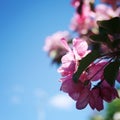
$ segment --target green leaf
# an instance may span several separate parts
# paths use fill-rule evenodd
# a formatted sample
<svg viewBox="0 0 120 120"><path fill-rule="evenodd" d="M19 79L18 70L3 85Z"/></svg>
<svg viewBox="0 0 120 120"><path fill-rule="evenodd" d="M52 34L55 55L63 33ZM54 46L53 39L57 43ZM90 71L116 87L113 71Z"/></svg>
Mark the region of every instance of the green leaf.
<svg viewBox="0 0 120 120"><path fill-rule="evenodd" d="M118 48L120 44L120 39L115 39L117 40L114 40L112 44L113 48Z"/></svg>
<svg viewBox="0 0 120 120"><path fill-rule="evenodd" d="M110 47L111 47L111 40L109 38L107 33L105 29L101 27L99 27L99 34L95 34L90 36L91 39L96 42L100 43L100 42L105 44Z"/></svg>
<svg viewBox="0 0 120 120"><path fill-rule="evenodd" d="M90 36L91 39L97 43L102 43L106 45L107 47L108 45L108 49L109 47L112 51L114 47L112 44L113 44L109 37L108 36L108 35L105 29L101 27L99 27L99 34L95 34Z"/></svg>
<svg viewBox="0 0 120 120"><path fill-rule="evenodd" d="M120 61L116 61L118 60L115 61L110 63L105 67L104 72L104 77L107 82L112 86L114 85L115 81L119 71Z"/></svg>
<svg viewBox="0 0 120 120"><path fill-rule="evenodd" d="M93 41L98 42L102 42L107 43L109 40L108 36L103 34L104 35L100 34L95 34L97 35L91 35L90 37Z"/></svg>
<svg viewBox="0 0 120 120"><path fill-rule="evenodd" d="M75 83L79 81L78 80L83 71L85 71L90 64L98 58L100 57L100 53L97 51L93 51L90 53L81 60L77 71L76 72L73 76L73 80Z"/></svg>
<svg viewBox="0 0 120 120"><path fill-rule="evenodd" d="M109 34L113 34L118 33L119 35L120 31L120 17L115 17L109 20L97 21L97 24L101 27L102 27L107 30L107 31Z"/></svg>

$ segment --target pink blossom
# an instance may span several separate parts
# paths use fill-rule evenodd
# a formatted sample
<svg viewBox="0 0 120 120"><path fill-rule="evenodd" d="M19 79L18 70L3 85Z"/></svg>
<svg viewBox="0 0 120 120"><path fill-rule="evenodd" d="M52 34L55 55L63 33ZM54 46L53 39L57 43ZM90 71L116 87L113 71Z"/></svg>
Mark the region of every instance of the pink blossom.
<svg viewBox="0 0 120 120"><path fill-rule="evenodd" d="M61 78L62 85L61 86L60 90L61 90L69 94L69 96L73 98L74 100L78 100L78 99L80 95L80 93L84 87L82 83L79 81L78 81L77 85L72 79L72 75L68 75L70 76L67 76L63 78Z"/></svg>
<svg viewBox="0 0 120 120"><path fill-rule="evenodd" d="M76 106L78 109L82 109L85 108L89 101L89 96L90 88L90 84L86 86L84 86L84 84L80 82L80 79L77 84L72 80L72 75L68 75L70 76L67 76L63 78L61 78L62 84L61 89L59 89L69 94L70 97L76 101Z"/></svg>
<svg viewBox="0 0 120 120"><path fill-rule="evenodd" d="M81 60L81 58L85 57L90 51L88 49L88 45L86 41L84 40L86 39L81 38L77 38L73 40L73 51L77 60Z"/></svg>
<svg viewBox="0 0 120 120"><path fill-rule="evenodd" d="M88 104L90 105L92 109L95 109L99 111L103 109L104 108L103 104L103 100L107 101L105 102L110 102L116 98L117 96L118 98L118 95L117 90L113 87L112 87L107 83L105 82L107 81L103 81L102 85L101 83L100 86L97 87L97 86L91 89L91 90L87 87L88 88L84 87L83 88L80 92L80 94L76 97L78 98L76 103L76 107L77 109L81 109L85 108ZM109 94L110 93L112 94Z"/></svg>
<svg viewBox="0 0 120 120"><path fill-rule="evenodd" d="M73 74L75 72L76 66L76 62L74 56L75 55L71 52L68 53L62 57L61 62L62 60L62 65L59 67L58 72L63 76L70 75L68 74Z"/></svg>
<svg viewBox="0 0 120 120"><path fill-rule="evenodd" d="M108 84L105 80L97 87L97 86L92 89L90 95L91 96L89 100L89 105L90 105L92 109L97 109L99 111L103 109L103 100L105 100L107 102L111 102L113 100L117 97L118 97L118 94L116 89Z"/></svg>
<svg viewBox="0 0 120 120"><path fill-rule="evenodd" d="M72 6L76 7L75 8L79 6L80 4L80 0L72 0L71 2Z"/></svg>
<svg viewBox="0 0 120 120"><path fill-rule="evenodd" d="M90 94L89 105L90 105L92 109L97 109L99 111L103 109L104 108L103 105L103 99L101 98L100 91L99 87L96 87L92 89Z"/></svg>
<svg viewBox="0 0 120 120"><path fill-rule="evenodd" d="M118 95L117 90L113 87L115 86L111 86L105 81L101 84L100 88L101 92L101 96L106 102L110 102L116 98L117 96L118 98Z"/></svg>
<svg viewBox="0 0 120 120"><path fill-rule="evenodd" d="M108 20L113 17L119 16L120 12L117 10L119 9L113 10L113 8L107 5L103 4L98 4L95 9L96 15L96 21L99 20Z"/></svg>
<svg viewBox="0 0 120 120"><path fill-rule="evenodd" d="M68 94L72 99L76 101L76 108L78 109L82 109L86 107L88 104L93 109L95 109L99 111L103 109L104 108L103 103L103 101L110 102L115 99L118 95L117 90L113 87L115 86L110 86L104 78L104 72L103 74L105 68L108 63L108 61L98 60L90 64L90 65L80 76L76 84L73 80L73 76L77 69L80 64L80 60L86 56L89 52L87 43L81 38L74 38L73 41L72 46L70 47L65 39L62 39L62 41L63 45L68 52L62 58L62 64L59 68L58 71L62 76L62 78L60 80L62 84L60 90L62 90L64 92L68 93ZM93 82L96 82L95 86L94 84L93 86ZM119 79L119 73L118 75L118 81ZM110 93L112 94L109 94Z"/></svg>
<svg viewBox="0 0 120 120"><path fill-rule="evenodd" d="M88 95L90 90L91 84L86 84L88 85L84 86L84 82L87 80L86 76L87 75L83 73L80 77L77 83L74 82L72 78L74 73L75 73L78 66L78 61L84 57L88 52L88 46L86 42L82 40L77 38L78 39L73 39L73 49L69 47L65 39L62 39L62 41L65 47L68 51L68 53L62 57L62 64L59 68L58 71L63 77L59 80L62 82L61 89L63 91L69 94L69 96L75 100L76 102L77 100L76 105L76 107L79 109L81 109L85 107L88 103L84 101L85 102L81 102L86 99L87 99L87 95Z"/></svg>
<svg viewBox="0 0 120 120"><path fill-rule="evenodd" d="M65 75L73 74L76 70L78 66L78 60L79 60L89 53L88 46L86 42L87 41L85 41L81 39L75 38L77 39L73 39L73 50L69 47L65 39L62 39L63 46L65 47L68 52L67 54L63 56L61 60L62 64L59 68L58 70L59 74L60 72L62 76L67 76Z"/></svg>
<svg viewBox="0 0 120 120"><path fill-rule="evenodd" d="M89 99L90 95L89 97L90 93L90 89L87 87L83 87L85 88L81 90L80 95L76 103L76 107L77 109L81 109L85 108L88 104L89 103Z"/></svg>
<svg viewBox="0 0 120 120"><path fill-rule="evenodd" d="M63 44L61 42L62 37L63 38L67 40L71 39L70 38L70 35L68 31L60 31L53 34L54 35L49 36L46 38L45 43L44 50L48 52L50 55L53 51L54 52L58 50L64 50L65 51Z"/></svg>
<svg viewBox="0 0 120 120"><path fill-rule="evenodd" d="M92 81L96 81L102 78L103 76L103 70L107 62L100 62L91 64L89 70L83 72L79 78L78 82L76 84L73 80L73 75L76 71L79 64L78 63L79 59L80 60L88 54L88 47L87 43L83 40L76 38L78 39L73 39L73 47L70 48L67 43L65 39L62 39L64 46L68 52L67 54L62 57L62 64L58 70L59 74L60 72L63 77L60 80L62 83L60 90L61 90L69 94L70 97L76 101L76 107L77 109L81 109L85 108L88 104L90 105L92 109L96 109L99 111L103 109L103 100L107 101L108 102L112 101L117 95L116 90L114 89L115 88L107 85L107 83L103 82L102 82L99 87L97 87L98 85L97 83L95 88L95 86L92 87L91 85ZM108 90L112 92L112 94L111 95L107 95ZM91 80L89 79L92 77L93 77ZM96 74L96 76L93 75ZM98 75L97 73L98 71ZM99 82L101 82L100 80ZM88 80L90 81L87 81Z"/></svg>
<svg viewBox="0 0 120 120"><path fill-rule="evenodd" d="M72 5L77 9L80 5L81 3L81 12L80 14L76 12L73 16L71 20L70 29L79 33L80 34L88 34L89 30L90 31L94 33L95 33L99 32L97 31L98 27L96 23L97 20L107 20L113 17L120 16L120 7L117 7L117 2L119 1L120 3L120 0L100 0L104 3L106 3L110 4L109 6L105 4L99 4L95 6L95 10L93 11L90 6L90 4L91 0L83 0L82 5L80 0L72 0Z"/></svg>
<svg viewBox="0 0 120 120"><path fill-rule="evenodd" d="M118 7L115 11L118 16L120 17L120 7Z"/></svg>
<svg viewBox="0 0 120 120"><path fill-rule="evenodd" d="M87 71L88 75L88 79L92 81L96 81L102 79L103 77L103 75L104 69L108 62L106 61L102 61L100 62L91 64L91 65L88 69Z"/></svg>
<svg viewBox="0 0 120 120"><path fill-rule="evenodd" d="M101 95L102 99L103 99L107 102L111 102L113 100L117 97L118 97L118 93L116 89L115 90L114 86L110 86L105 80L101 83L100 87Z"/></svg>
<svg viewBox="0 0 120 120"><path fill-rule="evenodd" d="M88 36L92 33L99 32L93 30L98 30L98 27L96 23L97 20L108 20L113 17L120 16L120 7L116 7L116 2L120 1L120 0L100 0L104 3L106 3L110 4L109 6L106 4L100 4L96 6L94 10L92 8L89 4L93 2L90 0L72 0L72 4L75 8L77 11L74 15L71 21L71 25L70 26L72 30L77 32L80 36L80 38L75 38L69 46L68 41L69 40L71 39L69 33L66 31L61 32L61 31L47 37L45 43L44 50L48 52L49 56L53 57L53 59L57 59L61 60L61 64L58 70L62 77L60 79L61 85L60 90L68 94L76 103L76 108L78 109L82 109L86 107L88 105L93 109L95 109L99 111L103 109L104 107L103 103L104 101L109 102L113 101L115 98L119 97L114 85L112 86L105 80L104 75L104 70L107 65L112 61L108 60L109 61L103 61L104 55L109 55L107 54L103 54L101 59L98 59L91 63L82 73L76 81L73 80L73 76L74 76L78 68L81 64L81 60L89 53L91 52L88 48L88 44L86 41L87 36ZM120 69L119 71L116 79L120 84ZM108 35L112 43L114 39L113 40L112 36ZM114 58L110 59L114 62ZM105 52L109 53L109 50ZM107 56L105 56L105 59L107 59Z"/></svg>
<svg viewBox="0 0 120 120"><path fill-rule="evenodd" d="M76 31L80 34L87 34L88 31L92 29L95 25L94 16L95 18L95 13L94 12L90 10L90 6L88 2L87 2L83 4L82 9L82 13L80 14L76 13L76 15L75 13L72 19L71 18L71 23L70 28L74 31Z"/></svg>
<svg viewBox="0 0 120 120"><path fill-rule="evenodd" d="M67 40L68 42L71 38L70 39L70 35L68 31L60 31L58 32L57 32L52 35L47 37L45 42L44 49L52 59L52 63L55 63L60 64L61 62L61 57L66 54L67 51L64 47L61 41L62 38L63 40L63 38Z"/></svg>
<svg viewBox="0 0 120 120"><path fill-rule="evenodd" d="M61 39L61 40L63 44L63 45L68 52L67 51L66 55L63 56L61 60L62 64L58 69L58 72L61 73L62 76L66 76L70 74L73 74L75 72L76 68L76 61L74 55L74 54L68 44L65 39Z"/></svg>

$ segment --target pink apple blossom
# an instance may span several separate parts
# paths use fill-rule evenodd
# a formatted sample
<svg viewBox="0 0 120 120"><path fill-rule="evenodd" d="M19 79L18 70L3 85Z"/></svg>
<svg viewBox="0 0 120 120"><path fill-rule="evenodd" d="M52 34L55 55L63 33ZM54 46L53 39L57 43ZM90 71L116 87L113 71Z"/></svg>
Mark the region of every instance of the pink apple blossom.
<svg viewBox="0 0 120 120"><path fill-rule="evenodd" d="M113 100L117 97L119 97L118 94L117 90L113 87L115 86L111 86L104 80L101 84L99 88L100 88L101 93L101 97L107 102L111 102Z"/></svg>
<svg viewBox="0 0 120 120"><path fill-rule="evenodd" d="M73 39L71 44L68 43L70 39L71 39L69 34L67 31L59 32L47 37L46 40L45 47L44 45L44 50L48 52L49 56L50 56L55 60L62 60L58 62L62 63L58 69L58 71L62 76L60 79L61 85L60 90L68 94L76 103L76 108L78 109L82 109L86 107L88 105L93 109L100 111L104 108L104 104L103 106L104 101L109 102L110 102L119 96L116 89L114 85L110 85L105 79L104 72L105 68L111 61L109 60L110 56L105 56L105 60L103 60L104 57L98 59L94 61L88 66L84 70L78 78L79 79L75 82L73 79L75 74L78 69L78 68L82 63L82 59L92 51L88 49L89 47L87 42L86 42L89 35L93 33L97 33L98 31L98 26L96 23L97 20L108 20L114 17L119 16L120 16L120 7L116 7L116 4L117 0L100 0L104 3L108 3L110 5L104 4L99 4L94 7L96 8L92 8L91 4L93 0L72 0L72 4L76 10L76 12L73 17L71 21L71 25L70 26L72 30L78 33L79 37ZM117 77L116 79L120 84L120 69ZM112 35L108 35L109 39L110 37L110 42L113 42L114 40ZM110 52L106 50L103 55L108 54L105 54ZM110 60L114 61L114 57ZM88 43L91 44L91 42Z"/></svg>
<svg viewBox="0 0 120 120"><path fill-rule="evenodd" d="M73 5L76 9L80 4L80 0L73 0L71 1L72 7Z"/></svg>
<svg viewBox="0 0 120 120"><path fill-rule="evenodd" d="M80 14L77 12L74 14L71 20L70 29L74 31L75 31L81 35L88 34L90 31L94 33L95 33L99 32L97 31L98 27L96 23L96 21L101 20L109 20L111 18L115 17L120 16L120 7L116 7L116 9L113 9L112 7L105 4L99 4L95 6L94 10L92 10L90 4L91 0L84 0L82 5L81 8L81 12ZM73 7L74 5L77 10L77 8L80 4L80 1L78 0L73 0L72 3ZM115 3L119 0L109 0L111 1L107 0L104 0L104 2L106 2L110 4L117 4Z"/></svg>
<svg viewBox="0 0 120 120"><path fill-rule="evenodd" d="M62 57L61 62L62 60L62 65L59 67L58 72L63 76L70 75L68 74L73 74L75 72L76 66L76 62L74 56L75 55L71 52L68 53Z"/></svg>
<svg viewBox="0 0 120 120"><path fill-rule="evenodd" d="M88 105L90 96L90 89L88 87L84 87L80 92L80 94L76 103L76 108L78 109L82 109L86 107Z"/></svg>
<svg viewBox="0 0 120 120"><path fill-rule="evenodd" d="M117 91L114 87L114 86L109 85L104 78L103 71L104 73L104 68L109 64L108 61L99 60L92 63L89 66L80 76L77 83L76 84L73 80L73 75L76 71L78 67L80 64L81 63L77 61L79 61L86 56L89 52L87 43L81 38L75 38L74 40L73 38L73 43L71 47L68 44L65 39L63 39L61 40L63 44L63 45L68 52L61 58L62 63L58 70L58 71L62 76L62 78L60 80L62 84L60 90L62 90L64 92L68 93L68 94L72 99L76 101L76 108L78 109L82 109L86 107L88 104L93 109L95 109L99 111L103 109L104 108L103 103L104 101L109 102L110 102L115 99L118 95ZM119 73L118 75L118 82L119 80ZM94 84L92 83L97 82ZM110 92L111 94L108 93Z"/></svg>
<svg viewBox="0 0 120 120"><path fill-rule="evenodd" d="M88 75L88 79L92 81L97 81L103 78L103 75L104 69L106 66L108 62L106 61L99 61L101 62L91 64L91 65L88 69L87 71Z"/></svg>
<svg viewBox="0 0 120 120"><path fill-rule="evenodd" d="M104 108L103 103L103 99L101 97L100 93L100 89L97 87L96 87L92 89L90 95L89 104L92 109L95 109L99 111L103 109Z"/></svg>
<svg viewBox="0 0 120 120"><path fill-rule="evenodd" d="M89 49L88 51L88 45L84 38L77 38L73 40L73 51L77 60L80 60L87 55L90 51Z"/></svg>
<svg viewBox="0 0 120 120"><path fill-rule="evenodd" d="M69 47L66 41L64 40L66 39L62 39L62 41L65 47L68 51L68 53L62 57L62 64L59 68L58 71L63 77L59 80L62 82L61 89L63 91L69 94L69 96L73 98L76 102L76 107L79 109L81 109L85 107L88 103L83 100L86 100L87 99L87 95L89 94L91 86L92 85L88 84L85 86L84 87L84 83L87 79L86 76L87 78L86 74L83 73L80 77L78 83L76 84L73 80L72 78L74 73L75 73L78 66L78 61L82 59L86 54L87 56L88 51L88 47L87 43L83 40L76 38L77 39L73 39L73 49ZM84 101L85 103L81 102Z"/></svg>
<svg viewBox="0 0 120 120"><path fill-rule="evenodd" d="M97 109L99 111L103 109L103 100L107 102L110 102L116 98L119 97L117 91L114 87L115 86L110 86L104 79L98 87L97 86L92 89L90 94L91 98L90 96L89 106L90 105L92 109Z"/></svg>
<svg viewBox="0 0 120 120"><path fill-rule="evenodd" d="M85 85L79 80L77 84L72 80L72 75L68 75L70 76L67 76L63 78L61 78L62 86L61 84L61 89L59 89L69 94L70 97L76 101L76 106L78 109L82 109L85 108L88 103L90 90L91 85L89 83L87 86L83 86Z"/></svg>
<svg viewBox="0 0 120 120"><path fill-rule="evenodd" d="M80 34L87 34L88 31L92 29L95 25L94 16L95 18L95 14L92 10L91 12L90 6L88 2L87 2L83 4L82 7L82 13L81 14L75 13L72 19L71 20L71 25L70 26L71 30L76 31Z"/></svg>
<svg viewBox="0 0 120 120"><path fill-rule="evenodd" d="M115 10L113 10L113 8L105 4L98 4L95 8L96 18L95 16L96 21L99 20L109 20L111 18L119 16L120 14L119 8L118 8Z"/></svg>
<svg viewBox="0 0 120 120"><path fill-rule="evenodd" d="M62 42L61 44L61 39L64 38L67 40L71 39L70 38L70 35L68 31L59 31L57 32L52 35L47 37L45 41L45 43L44 50L50 52L57 49L62 48L64 48Z"/></svg>
<svg viewBox="0 0 120 120"><path fill-rule="evenodd" d="M58 70L59 74L60 72L62 76L66 76L67 75L72 74L76 71L78 63L78 60L80 60L91 51L88 50L88 46L87 43L84 39L76 38L77 39L73 39L73 49L70 48L67 43L65 39L63 39L61 40L63 44L63 45L68 52L67 54L63 56L61 60L62 64L59 68Z"/></svg>
<svg viewBox="0 0 120 120"><path fill-rule="evenodd" d="M45 42L44 49L47 53L48 51L48 55L53 59L53 62L60 63L60 60L63 55L67 52L62 43L61 40L62 39L64 38L65 39L68 41L71 39L70 36L70 35L68 31L60 31L58 32L57 32L52 35L47 37Z"/></svg>
<svg viewBox="0 0 120 120"><path fill-rule="evenodd" d="M69 94L70 97L77 101L80 95L80 93L84 88L83 84L82 84L79 80L77 84L73 82L75 81L72 80L72 75L74 74L70 75L60 79L62 83L60 90L61 90Z"/></svg>

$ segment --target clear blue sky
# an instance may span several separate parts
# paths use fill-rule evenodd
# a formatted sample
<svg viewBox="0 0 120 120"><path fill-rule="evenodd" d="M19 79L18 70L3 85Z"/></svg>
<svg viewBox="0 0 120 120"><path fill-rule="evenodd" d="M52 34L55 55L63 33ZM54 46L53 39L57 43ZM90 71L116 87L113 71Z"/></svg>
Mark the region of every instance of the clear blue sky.
<svg viewBox="0 0 120 120"><path fill-rule="evenodd" d="M47 55L43 50L44 40L47 36L52 34L57 31L62 30L69 30L69 26L70 20L75 10L70 6L70 0L0 0L0 120L62 120L73 120L77 119L82 120L89 120L88 118L93 114L91 109L88 107L87 109L80 111L75 108L75 103L71 103L71 99L67 100L64 93L60 91L59 92L60 84L58 81L61 76L56 72L57 66L51 65L51 61ZM61 102L58 101L64 98L66 101ZM65 102L65 105L62 104Z"/></svg>

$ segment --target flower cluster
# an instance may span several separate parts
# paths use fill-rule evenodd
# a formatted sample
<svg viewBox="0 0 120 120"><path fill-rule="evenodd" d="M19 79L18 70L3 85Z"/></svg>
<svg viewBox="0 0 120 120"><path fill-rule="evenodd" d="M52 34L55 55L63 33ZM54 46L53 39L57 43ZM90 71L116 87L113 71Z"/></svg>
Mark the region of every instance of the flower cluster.
<svg viewBox="0 0 120 120"><path fill-rule="evenodd" d="M76 109L82 109L89 105L93 109L100 111L104 108L103 101L110 102L114 100L114 99L119 97L116 87L116 82L120 84L120 9L119 5L120 1L118 0L101 0L101 3L95 5L94 0L72 0L72 5L76 11L71 21L70 28L77 33L77 37L74 38L70 37L69 33L65 31L56 33L46 38L46 43L44 49L53 60L56 63L60 63L60 68L59 66L58 71L61 75L60 81L62 84L60 89L64 92L68 93L71 98L76 101Z"/></svg>
<svg viewBox="0 0 120 120"><path fill-rule="evenodd" d="M59 31L57 32L52 35L47 37L45 41L45 43L44 50L49 53L47 54L54 60L52 62L60 63L61 61L61 57L67 52L65 48L63 46L61 42L61 39L64 38L68 41L71 39L70 36L70 35L68 31Z"/></svg>
<svg viewBox="0 0 120 120"><path fill-rule="evenodd" d="M62 57L62 64L59 68L58 71L62 76L63 77L59 80L62 82L61 90L69 94L69 96L75 100L76 102L76 108L78 109L82 109L86 107L89 104L92 109L95 109L99 111L103 109L103 101L110 102L118 96L117 90L114 87L114 85L111 86L105 79L103 75L104 69L109 63L111 61L107 60L99 60L91 63L87 69L83 71L79 77L78 78L77 82L75 82L73 77L78 68L81 64L81 60L91 52L92 51L88 50L88 46L87 42L81 39L77 38L75 39L73 39L73 46L74 47L70 48L67 43L64 39L62 40L63 44L68 52L67 53L67 54ZM119 73L117 76L117 79L119 83L120 81L120 70Z"/></svg>
<svg viewBox="0 0 120 120"><path fill-rule="evenodd" d="M72 4L75 8L77 12L75 12L72 19L71 18L71 22L70 26L71 30L72 30L80 34L87 35L91 33L92 31L92 33L96 33L98 32L97 30L98 28L96 22L98 20L107 20L114 17L119 16L120 16L120 7L117 6L117 4L118 0L102 0L102 2L107 3L109 4L102 4L104 3L97 4L95 7L93 0L73 0L72 3Z"/></svg>

